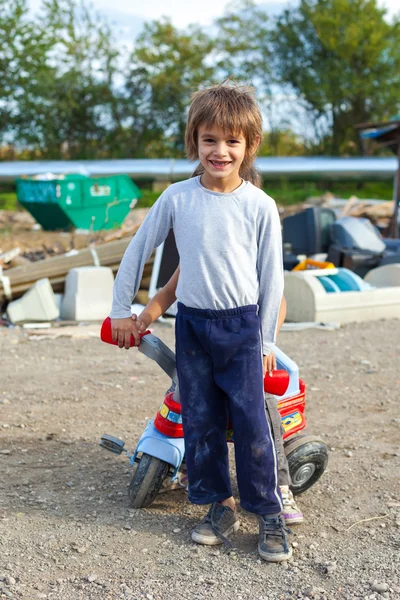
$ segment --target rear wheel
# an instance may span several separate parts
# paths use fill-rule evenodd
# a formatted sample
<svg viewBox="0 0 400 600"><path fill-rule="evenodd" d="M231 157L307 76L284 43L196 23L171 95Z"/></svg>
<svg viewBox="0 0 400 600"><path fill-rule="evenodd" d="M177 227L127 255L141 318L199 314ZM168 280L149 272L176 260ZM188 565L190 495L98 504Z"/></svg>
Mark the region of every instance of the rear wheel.
<svg viewBox="0 0 400 600"><path fill-rule="evenodd" d="M297 439L290 440L285 450L289 466L290 477L292 482L290 487L294 495L298 495L304 492L312 486L321 477L327 466L328 460L328 451L326 445L320 440L307 436Z"/></svg>
<svg viewBox="0 0 400 600"><path fill-rule="evenodd" d="M130 483L128 492L131 508L144 508L151 505L159 491L165 478L167 477L170 466L170 464L150 455L143 453L141 457L134 475Z"/></svg>

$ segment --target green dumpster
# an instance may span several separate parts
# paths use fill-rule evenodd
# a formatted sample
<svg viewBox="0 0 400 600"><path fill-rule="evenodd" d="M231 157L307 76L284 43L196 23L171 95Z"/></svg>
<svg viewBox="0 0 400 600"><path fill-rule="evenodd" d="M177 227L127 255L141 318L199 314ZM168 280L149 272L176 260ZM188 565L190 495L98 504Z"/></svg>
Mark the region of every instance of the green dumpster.
<svg viewBox="0 0 400 600"><path fill-rule="evenodd" d="M127 175L95 178L77 174L70 174L50 179L35 177L20 178L16 181L18 202L28 210L44 230L51 230L77 228L91 230L111 229L120 226L130 209L132 201L139 198L141 194L138 188Z"/></svg>

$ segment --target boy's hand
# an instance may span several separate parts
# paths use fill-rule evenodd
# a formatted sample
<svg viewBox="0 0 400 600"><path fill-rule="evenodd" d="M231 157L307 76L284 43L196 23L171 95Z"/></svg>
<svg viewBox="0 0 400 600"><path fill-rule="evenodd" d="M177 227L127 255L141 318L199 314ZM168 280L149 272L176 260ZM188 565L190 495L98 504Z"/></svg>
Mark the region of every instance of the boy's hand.
<svg viewBox="0 0 400 600"><path fill-rule="evenodd" d="M137 321L138 329L139 333L143 334L148 328L151 325L152 321L151 316L147 315L145 311L144 311L137 317Z"/></svg>
<svg viewBox="0 0 400 600"><path fill-rule="evenodd" d="M271 351L268 356L263 356L263 374L265 377L265 375L267 371L271 377L272 375L274 370L276 370L277 366L276 362L276 358L273 352Z"/></svg>
<svg viewBox="0 0 400 600"><path fill-rule="evenodd" d="M119 347L122 348L129 349L131 345L131 334L135 340L135 345L138 346L140 342L140 338L139 334L140 332L136 314L134 314L130 317L118 319L111 319L112 335L112 339L117 342Z"/></svg>

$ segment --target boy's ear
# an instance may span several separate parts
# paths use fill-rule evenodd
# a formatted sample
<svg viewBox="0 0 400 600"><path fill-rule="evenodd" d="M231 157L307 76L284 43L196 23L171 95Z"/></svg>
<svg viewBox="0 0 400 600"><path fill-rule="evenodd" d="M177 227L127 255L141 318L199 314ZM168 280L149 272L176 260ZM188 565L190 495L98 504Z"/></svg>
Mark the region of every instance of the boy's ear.
<svg viewBox="0 0 400 600"><path fill-rule="evenodd" d="M261 141L261 136L257 135L251 147L251 153L254 154L256 153Z"/></svg>

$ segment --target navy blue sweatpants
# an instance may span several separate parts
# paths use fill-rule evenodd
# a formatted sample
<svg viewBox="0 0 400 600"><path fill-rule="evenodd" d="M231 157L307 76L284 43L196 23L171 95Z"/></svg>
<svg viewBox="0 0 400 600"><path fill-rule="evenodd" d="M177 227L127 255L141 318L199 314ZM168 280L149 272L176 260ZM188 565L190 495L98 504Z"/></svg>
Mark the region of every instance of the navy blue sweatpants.
<svg viewBox="0 0 400 600"><path fill-rule="evenodd" d="M189 486L189 500L196 504L210 504L232 496L229 470L226 431L229 417L234 430L236 469L241 505L245 510L262 515L280 513L282 508L281 500L277 485L277 460L271 431L266 417L264 404L260 322L256 305L224 310L203 310L186 307L179 302L176 323L176 354L185 444L185 452Z"/></svg>

